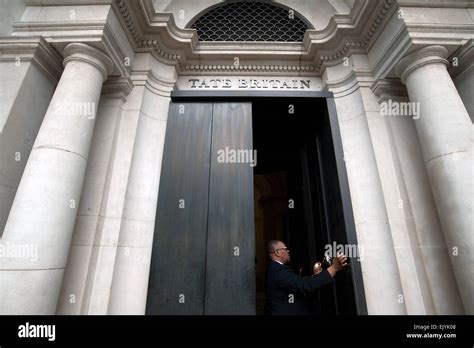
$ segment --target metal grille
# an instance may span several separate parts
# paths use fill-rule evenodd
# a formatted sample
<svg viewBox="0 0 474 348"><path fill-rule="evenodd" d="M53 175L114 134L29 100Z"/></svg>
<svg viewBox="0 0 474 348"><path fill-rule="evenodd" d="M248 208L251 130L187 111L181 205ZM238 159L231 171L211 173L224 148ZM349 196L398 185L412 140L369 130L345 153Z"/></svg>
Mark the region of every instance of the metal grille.
<svg viewBox="0 0 474 348"><path fill-rule="evenodd" d="M235 2L217 7L202 15L191 27L197 29L199 41L268 41L291 42L302 42L304 37L305 32L308 28L305 22L292 11L266 3L258 2Z"/></svg>

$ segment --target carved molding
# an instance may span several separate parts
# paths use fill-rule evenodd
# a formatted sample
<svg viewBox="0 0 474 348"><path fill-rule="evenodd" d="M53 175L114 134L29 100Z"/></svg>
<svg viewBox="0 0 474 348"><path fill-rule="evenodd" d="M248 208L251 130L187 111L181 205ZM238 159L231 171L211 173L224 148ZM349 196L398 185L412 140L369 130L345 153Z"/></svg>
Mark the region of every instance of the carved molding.
<svg viewBox="0 0 474 348"><path fill-rule="evenodd" d="M471 40L457 50L452 55L448 60L451 63L449 69L450 74L454 79L458 76L463 74L466 70L471 69L474 65L474 40Z"/></svg>
<svg viewBox="0 0 474 348"><path fill-rule="evenodd" d="M176 53L171 52L164 49L158 42L158 40L141 40L140 43L142 48L150 48L159 56L163 58L168 61L175 62L179 62L181 59L181 55Z"/></svg>
<svg viewBox="0 0 474 348"><path fill-rule="evenodd" d="M124 102L126 101L126 97L132 90L134 86L132 80L128 77L111 77L103 84L102 91L102 95L106 98L120 98Z"/></svg>
<svg viewBox="0 0 474 348"><path fill-rule="evenodd" d="M395 70L396 74L400 77L402 82L405 83L406 79L412 72L421 67L430 64L438 63L445 64L446 66L450 65L446 59L448 57L449 53L448 49L442 46L435 45L433 46L424 47L411 53L400 60L397 64Z"/></svg>
<svg viewBox="0 0 474 348"><path fill-rule="evenodd" d="M97 69L102 73L103 78L104 82L112 72L114 65L111 59L103 52L91 46L81 43L70 43L64 48L63 53L64 58L63 62L64 66L72 61L76 61L85 62L93 66Z"/></svg>
<svg viewBox="0 0 474 348"><path fill-rule="evenodd" d="M216 72L223 73L221 72L230 73L255 72L282 73L313 73L316 71L316 67L312 65L290 64L242 64L236 65L230 64L226 65L224 64L184 64L180 63L179 67L179 71L186 72L191 74L199 72L209 73Z"/></svg>
<svg viewBox="0 0 474 348"><path fill-rule="evenodd" d="M170 64L175 64L180 74L192 74L197 72L216 73L249 72L266 73L283 72L321 74L325 65L336 64L350 52L366 52L368 46L375 36L386 15L395 3L395 0L373 1L365 0L357 1L351 13L346 15L335 15L324 30L308 30L302 43L247 43L212 42L198 42L196 30L177 28L172 15L167 13L156 13L150 0L114 0L113 7L122 19L122 24L138 52L152 52L158 60ZM237 65L232 64L234 57L238 57L242 62ZM263 58L266 64L252 62ZM230 62L222 65L222 60ZM209 62L202 65L202 61Z"/></svg>
<svg viewBox="0 0 474 348"><path fill-rule="evenodd" d="M38 37L28 37L24 38L10 37L4 37L0 39L0 61L31 61L44 71L48 77L57 83L58 82L63 70L63 58L48 44L44 38Z"/></svg>
<svg viewBox="0 0 474 348"><path fill-rule="evenodd" d="M110 4L111 12L106 19L91 21L87 20L68 22L53 21L45 22L14 22L15 37L43 36L59 53L69 42L82 42L103 50L114 62L115 69L111 76L130 76L131 68L124 63L125 58L130 58L134 53L151 53L160 62L175 66L179 74L188 75L203 73L211 74L279 74L321 76L326 67L338 64L345 58L355 53L367 54L371 49L399 5L396 0L357 0L349 14L337 14L332 17L325 29L317 30L307 30L302 43L276 42L199 42L195 29L182 29L177 26L171 13L156 13L151 0L100 0L103 5ZM432 23L426 24L404 24L373 63L374 75L378 78L391 75L394 64L408 52L427 45L438 45L451 46L450 54L473 37L473 25ZM89 4L90 0L64 0L61 4L73 5L82 2ZM60 4L60 0L44 0L51 4ZM234 58L239 58L238 64L234 64ZM120 25L124 31L117 31ZM38 0L29 0L31 4Z"/></svg>
<svg viewBox="0 0 474 348"><path fill-rule="evenodd" d="M379 98L379 104L389 99L393 99L404 100L408 99L408 92L405 85L403 85L399 79L381 79L375 81L371 87L371 89L375 95Z"/></svg>

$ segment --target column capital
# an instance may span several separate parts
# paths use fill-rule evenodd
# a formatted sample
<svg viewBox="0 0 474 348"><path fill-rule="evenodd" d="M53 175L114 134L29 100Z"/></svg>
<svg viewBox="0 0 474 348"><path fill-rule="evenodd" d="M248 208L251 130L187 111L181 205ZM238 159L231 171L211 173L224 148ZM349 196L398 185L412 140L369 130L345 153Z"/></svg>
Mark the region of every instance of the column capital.
<svg viewBox="0 0 474 348"><path fill-rule="evenodd" d="M419 68L425 65L429 64L438 63L442 63L448 66L448 61L445 59L448 57L449 53L448 49L442 46L438 45L433 45L431 46L427 46L410 53L401 59L397 64L395 70L396 74L400 77L403 83L405 84L407 78L410 73Z"/></svg>
<svg viewBox="0 0 474 348"><path fill-rule="evenodd" d="M102 73L104 82L111 73L112 73L114 66L113 62L105 53L98 49L86 44L80 43L70 43L64 48L63 52L64 60L63 62L64 66L71 61L80 61L88 63L92 65L98 69Z"/></svg>

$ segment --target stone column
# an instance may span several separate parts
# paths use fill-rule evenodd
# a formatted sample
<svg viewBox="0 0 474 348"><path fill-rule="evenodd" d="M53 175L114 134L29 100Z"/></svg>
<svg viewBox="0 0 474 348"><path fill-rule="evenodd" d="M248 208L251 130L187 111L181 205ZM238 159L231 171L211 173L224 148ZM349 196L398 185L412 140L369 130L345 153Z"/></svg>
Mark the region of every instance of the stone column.
<svg viewBox="0 0 474 348"><path fill-rule="evenodd" d="M418 50L403 58L397 65L397 73L401 76L402 82L406 84L411 102L415 102L420 108L420 117L415 122L424 159L446 242L466 314L474 314L474 246L472 207L473 203L472 126L468 113L447 70L447 63L448 50L441 46L430 46Z"/></svg>
<svg viewBox="0 0 474 348"><path fill-rule="evenodd" d="M12 254L0 259L0 314L34 314L49 315L55 313L81 192L95 121L95 116L103 82L112 71L113 63L104 53L88 45L77 43L70 43L64 49L64 70L42 123L26 166L11 209L1 243L11 250L30 250L29 254Z"/></svg>

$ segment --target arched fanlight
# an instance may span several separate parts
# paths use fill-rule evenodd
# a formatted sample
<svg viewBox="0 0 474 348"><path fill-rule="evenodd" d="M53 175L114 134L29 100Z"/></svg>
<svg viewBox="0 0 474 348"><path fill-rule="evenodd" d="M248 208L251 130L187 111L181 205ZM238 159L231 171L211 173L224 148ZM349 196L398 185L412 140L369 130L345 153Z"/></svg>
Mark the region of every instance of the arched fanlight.
<svg viewBox="0 0 474 348"><path fill-rule="evenodd" d="M199 41L255 41L278 42L302 42L306 31L309 27L305 20L292 10L277 6L267 2L245 1L227 3L214 8L199 16L190 27L197 30Z"/></svg>

